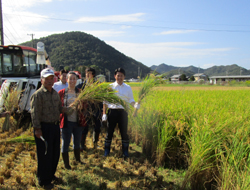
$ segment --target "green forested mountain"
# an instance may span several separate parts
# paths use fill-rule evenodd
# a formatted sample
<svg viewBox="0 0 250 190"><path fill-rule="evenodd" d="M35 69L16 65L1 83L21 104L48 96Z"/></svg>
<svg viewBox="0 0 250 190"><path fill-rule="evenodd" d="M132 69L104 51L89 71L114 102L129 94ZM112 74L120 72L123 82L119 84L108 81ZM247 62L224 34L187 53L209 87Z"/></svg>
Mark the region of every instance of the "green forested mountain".
<svg viewBox="0 0 250 190"><path fill-rule="evenodd" d="M154 65L150 67L151 69L157 72L161 73L165 73L169 71L178 69L179 68L171 65L167 65L163 63L159 65L158 66Z"/></svg>
<svg viewBox="0 0 250 190"><path fill-rule="evenodd" d="M233 65L221 66L214 66L205 70L205 73L210 76L214 76L227 75L250 75L250 70L248 70L244 68L237 66L239 65L234 64Z"/></svg>
<svg viewBox="0 0 250 190"><path fill-rule="evenodd" d="M104 42L93 36L89 34L82 32L67 32L62 34L54 34L49 36L34 40L34 44L40 41L44 43L46 50L49 55L52 65L57 71L61 68L66 66L71 70L75 70L84 71L87 66L91 66L95 68L98 72L97 74L107 74L110 70L110 78L113 79L114 74L114 70L119 67L125 68L126 74L126 78L137 78L138 74L138 67L140 67L140 76L144 76L149 73L151 69L139 62L123 54ZM26 42L20 45L31 46L32 42Z"/></svg>
<svg viewBox="0 0 250 190"><path fill-rule="evenodd" d="M229 75L227 76L234 75L250 75L250 70L248 70L237 65L236 64L224 66L214 66L210 68L206 69L204 69L192 66L186 67L176 67L169 65L171 66L164 64L160 64L159 66L155 66L155 65L150 67L151 69L156 71L159 73L164 74L168 78L176 74L185 74L190 77L195 74L198 73L204 73L209 76L222 76Z"/></svg>

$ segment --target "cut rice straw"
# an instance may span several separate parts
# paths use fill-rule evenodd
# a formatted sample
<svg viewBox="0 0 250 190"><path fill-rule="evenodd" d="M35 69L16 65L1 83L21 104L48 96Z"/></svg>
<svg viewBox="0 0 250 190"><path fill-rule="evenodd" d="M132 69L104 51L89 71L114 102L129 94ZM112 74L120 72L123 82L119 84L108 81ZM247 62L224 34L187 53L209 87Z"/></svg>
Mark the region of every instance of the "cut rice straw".
<svg viewBox="0 0 250 190"><path fill-rule="evenodd" d="M160 83L160 79L156 78L154 74L152 74L148 76L143 80L142 85L139 91L138 96L138 104L142 103L141 102L146 96L153 88L154 87L158 84ZM137 113L137 109L135 107L133 115L135 117Z"/></svg>
<svg viewBox="0 0 250 190"><path fill-rule="evenodd" d="M83 105L86 103L96 104L96 105L100 103L107 102L118 105L119 104L123 106L125 110L128 110L129 106L129 105L116 94L118 92L114 90L113 90L109 84L107 83L103 83L95 82L91 84L90 83L86 84L86 85L82 91L80 92L78 96L72 104L71 107L74 108L78 108L80 111L83 110L82 104Z"/></svg>
<svg viewBox="0 0 250 190"><path fill-rule="evenodd" d="M21 91L18 91L14 89L16 88L11 88L7 90L5 94L4 92L4 100L5 98L4 105L4 110L12 113L14 110L18 109L18 105L20 96L21 95ZM5 118L5 119L4 123L2 127L2 131L8 131L10 127L10 116L8 113Z"/></svg>

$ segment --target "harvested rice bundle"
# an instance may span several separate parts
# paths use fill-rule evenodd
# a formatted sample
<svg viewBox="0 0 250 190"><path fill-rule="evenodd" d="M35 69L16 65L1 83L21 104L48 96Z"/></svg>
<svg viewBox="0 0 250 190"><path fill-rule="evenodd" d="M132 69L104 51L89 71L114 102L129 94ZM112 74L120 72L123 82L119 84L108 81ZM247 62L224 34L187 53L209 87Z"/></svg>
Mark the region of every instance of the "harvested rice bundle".
<svg viewBox="0 0 250 190"><path fill-rule="evenodd" d="M101 83L95 82L96 83L88 84L86 85L84 89L80 92L78 96L73 103L72 103L70 107L79 109L80 110L84 110L82 109L83 107L82 106L87 103L94 104L96 105L103 102L107 102L115 104L119 104L123 106L125 110L127 110L129 105L118 96L115 91L111 88L109 84L105 83Z"/></svg>
<svg viewBox="0 0 250 190"><path fill-rule="evenodd" d="M138 104L142 103L141 102L145 97L152 89L154 87L158 84L160 83L160 79L156 78L154 74L150 74L152 75L148 76L143 80L142 85L139 91L138 96ZM134 111L133 116L136 116L137 112L137 110L135 107Z"/></svg>
<svg viewBox="0 0 250 190"><path fill-rule="evenodd" d="M22 91L16 91L16 90L12 88L8 90L7 89L8 94L6 93L3 94L5 100L3 106L4 106L4 110L7 112L14 112L14 110L18 109L18 105L21 92ZM2 131L8 131L10 128L10 116L8 113L5 118L5 119L4 123L2 127Z"/></svg>

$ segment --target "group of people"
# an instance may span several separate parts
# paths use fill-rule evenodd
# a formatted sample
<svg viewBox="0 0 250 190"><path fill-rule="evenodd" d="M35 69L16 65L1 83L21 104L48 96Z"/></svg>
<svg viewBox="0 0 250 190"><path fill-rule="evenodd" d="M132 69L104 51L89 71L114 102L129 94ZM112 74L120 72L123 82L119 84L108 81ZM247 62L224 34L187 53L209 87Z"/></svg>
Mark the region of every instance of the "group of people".
<svg viewBox="0 0 250 190"><path fill-rule="evenodd" d="M110 148L114 130L117 124L119 128L122 139L122 149L124 157L129 157L128 151L129 143L129 138L127 133L128 119L128 114L121 105L105 103L99 103L98 106L88 102L78 106L81 109L88 109L92 111L84 111L76 109L72 105L80 92L90 83L94 82L95 74L95 70L92 68L87 68L85 71L86 80L82 83L76 86L77 81L77 77L76 73L72 71L68 72L64 70L60 70L60 81L55 83L54 82L54 72L49 68L41 70L41 81L42 85L31 97L30 105L31 111L31 116L34 129L34 133L37 149L37 155L38 165L37 174L39 185L47 189L53 188L53 181L57 183L58 179L55 175L56 170L60 155L60 132L61 134L62 142L61 151L65 169L71 169L69 162L69 147L72 136L73 138L73 145L75 160L81 163L83 163L80 158L81 149L86 150L85 142L89 127L94 124L93 140L94 148L97 148L102 121L108 121L108 129L105 141L105 145L104 156L108 156L110 152ZM115 70L114 76L116 81L110 85L115 90L117 91L117 95L138 110L140 105L134 101L133 95L131 87L123 82L125 78L125 69L119 68Z"/></svg>

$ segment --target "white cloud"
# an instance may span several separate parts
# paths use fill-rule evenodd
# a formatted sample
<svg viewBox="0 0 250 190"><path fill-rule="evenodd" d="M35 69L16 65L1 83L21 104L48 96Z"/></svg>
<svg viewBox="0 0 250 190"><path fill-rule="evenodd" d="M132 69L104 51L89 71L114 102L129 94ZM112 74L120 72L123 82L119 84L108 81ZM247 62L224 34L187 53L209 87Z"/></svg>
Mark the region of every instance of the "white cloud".
<svg viewBox="0 0 250 190"><path fill-rule="evenodd" d="M100 30L96 31L81 31L87 33L99 38L104 37L110 37L119 36L124 33L123 31L119 31L107 30L99 31Z"/></svg>
<svg viewBox="0 0 250 190"><path fill-rule="evenodd" d="M165 31L158 33L153 34L156 35L162 35L177 34L181 34L195 32L199 31L197 30L168 30L170 31Z"/></svg>
<svg viewBox="0 0 250 190"><path fill-rule="evenodd" d="M119 28L124 29L128 29L132 27L133 26L128 26L124 25Z"/></svg>
<svg viewBox="0 0 250 190"><path fill-rule="evenodd" d="M76 22L80 23L81 22L105 22L118 23L131 22L135 22L142 21L141 17L145 14L143 13L134 13L136 14L119 15L113 15L97 17L82 17L75 21Z"/></svg>
<svg viewBox="0 0 250 190"><path fill-rule="evenodd" d="M3 12L6 13L13 13L12 10L19 11L20 11L26 8L30 7L37 6L42 3L45 3L52 2L52 0L22 0L24 1L16 0L2 0L2 4Z"/></svg>
<svg viewBox="0 0 250 190"><path fill-rule="evenodd" d="M156 60L161 60L161 62L163 62L170 59L175 60L185 59L188 58L189 60L192 59L204 58L208 56L216 56L218 55L223 56L223 52L226 56L226 53L232 50L234 48L194 48L192 47L196 45L200 45L203 43L189 42L174 42L152 43L147 43L149 44L141 43L129 43L114 41L106 41L106 44L107 43L126 55L135 59L149 66L154 65L149 61Z"/></svg>
<svg viewBox="0 0 250 190"><path fill-rule="evenodd" d="M21 43L25 41L30 40L30 36L28 39L26 34L30 34L35 32L36 28L37 27L42 23L47 21L46 16L42 16L34 13L26 12L16 12L15 15L7 14L3 15L3 25L5 37L6 38L5 40L6 44L16 44ZM17 15L22 15L22 17L21 17Z"/></svg>
<svg viewBox="0 0 250 190"><path fill-rule="evenodd" d="M208 64L204 64L200 67L203 69L205 69L215 66L215 64L214 63L210 63Z"/></svg>

